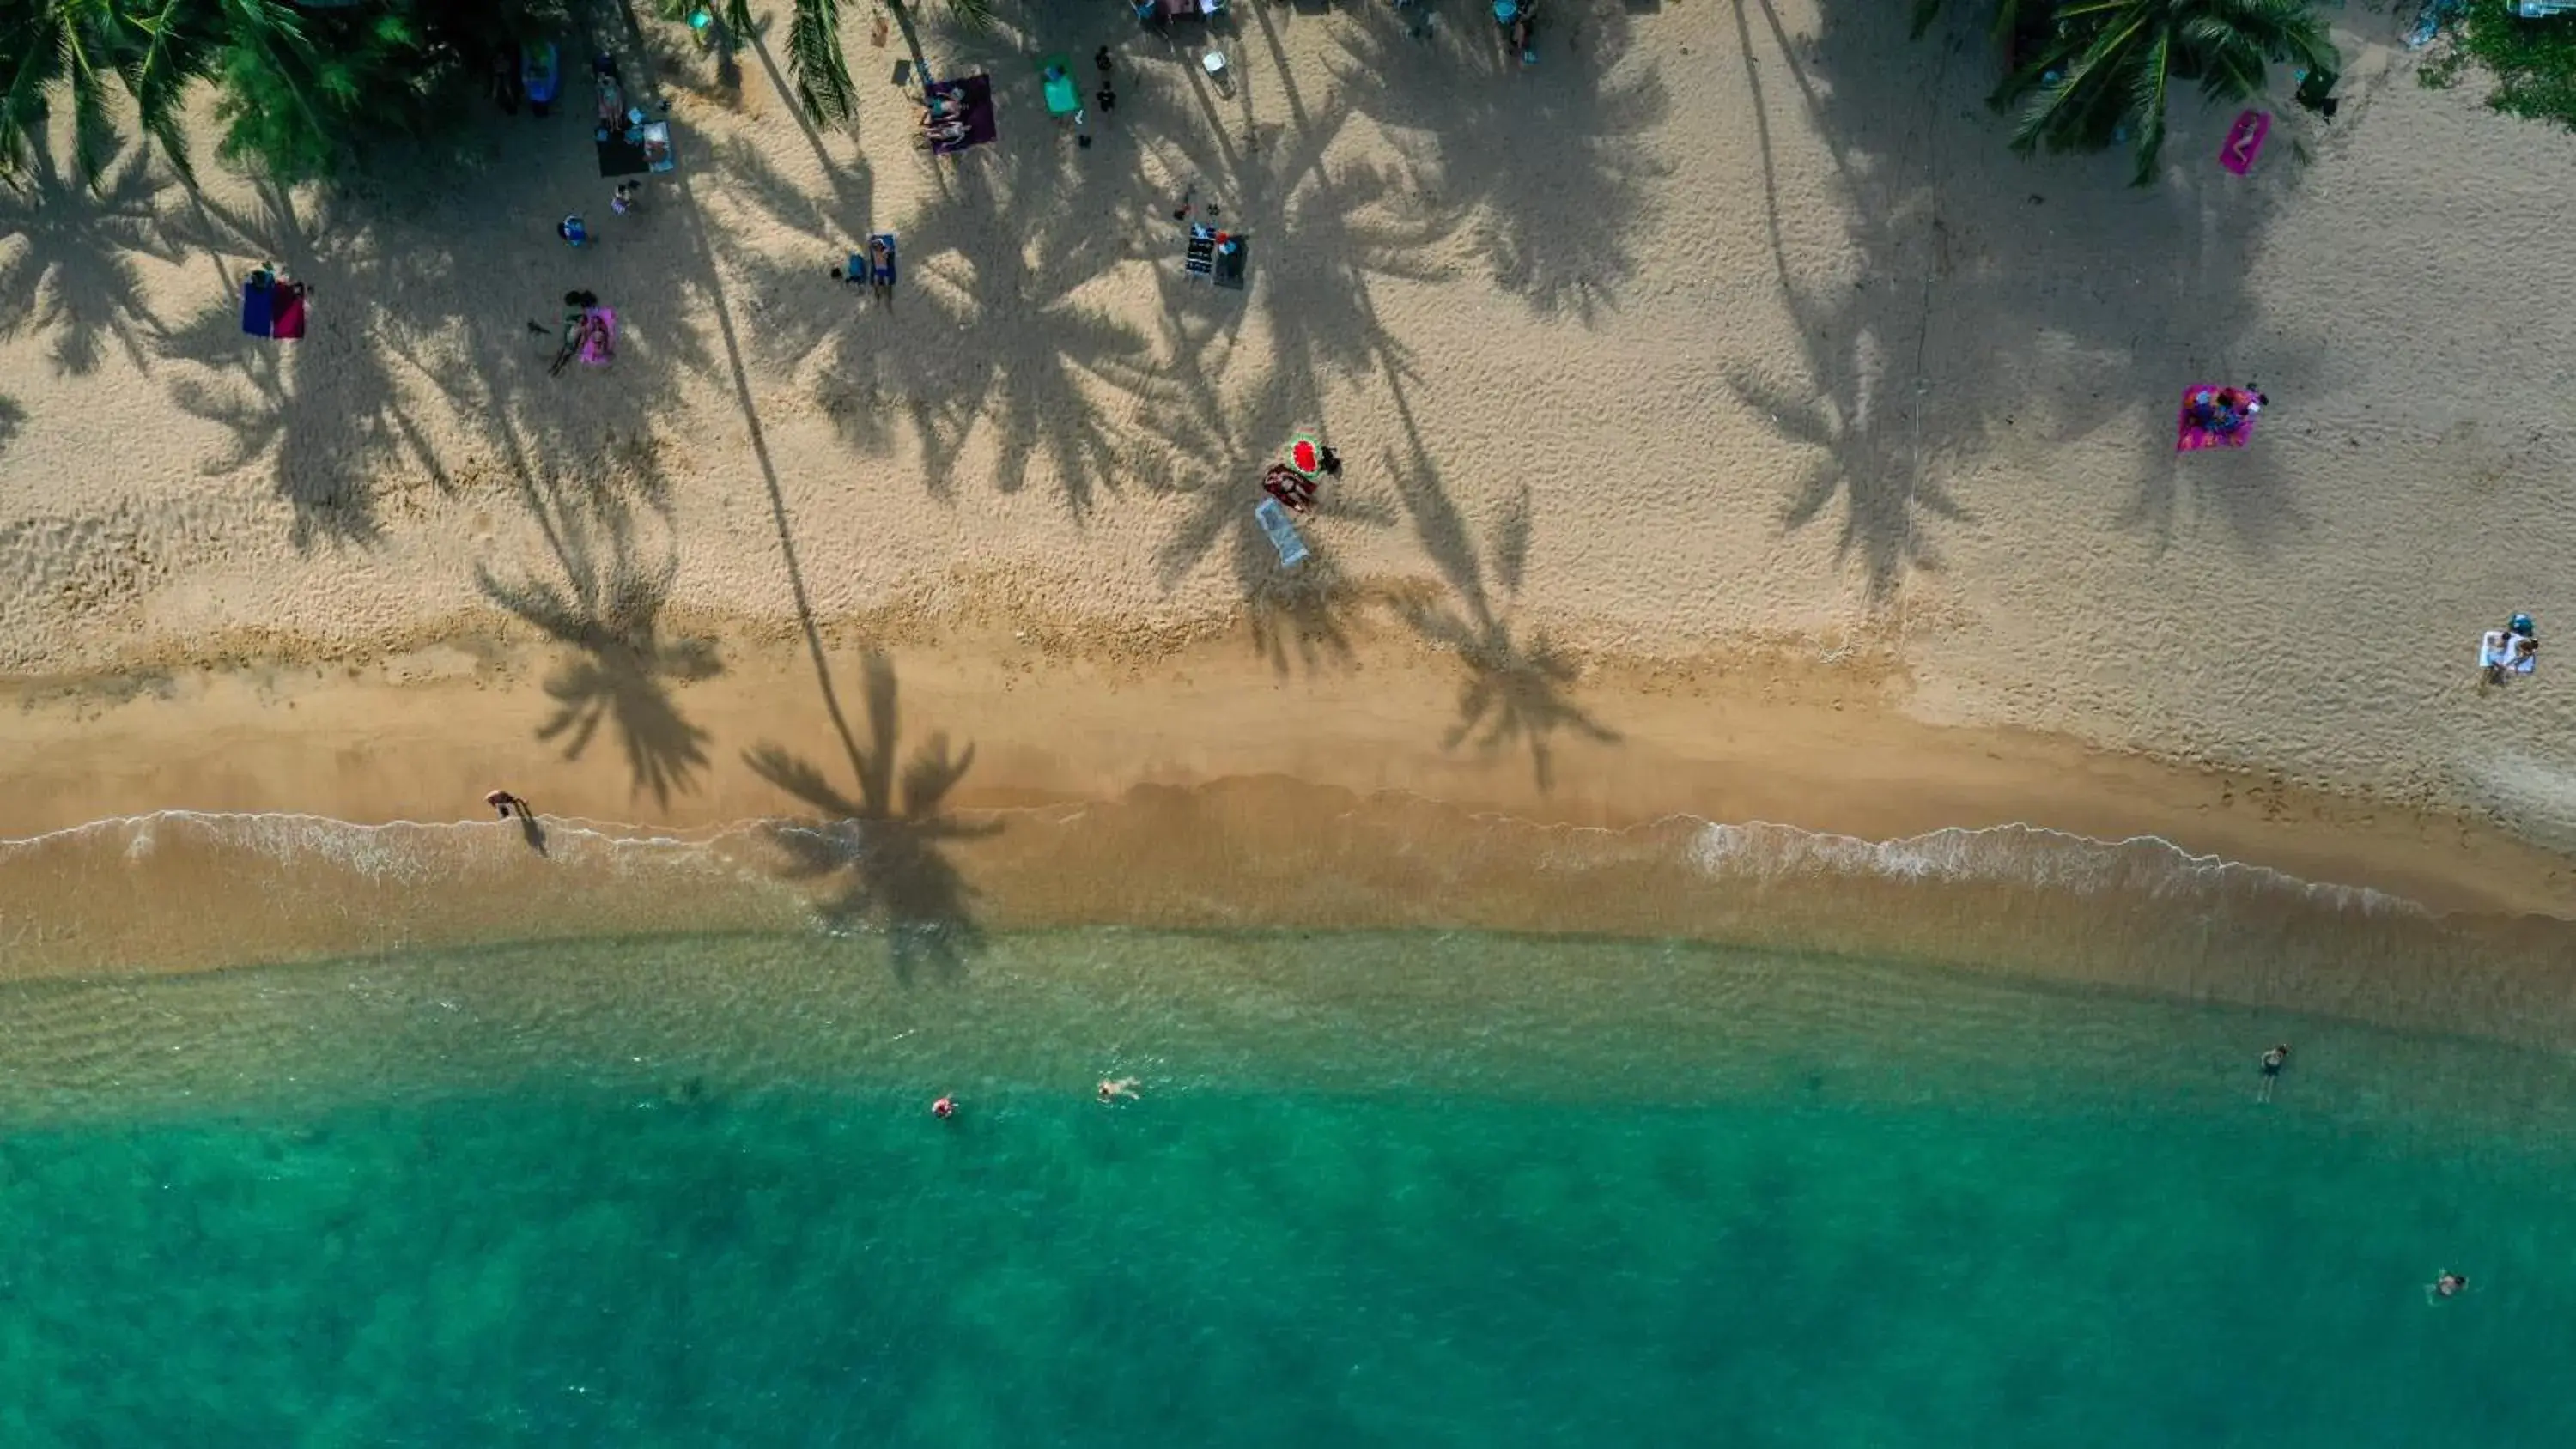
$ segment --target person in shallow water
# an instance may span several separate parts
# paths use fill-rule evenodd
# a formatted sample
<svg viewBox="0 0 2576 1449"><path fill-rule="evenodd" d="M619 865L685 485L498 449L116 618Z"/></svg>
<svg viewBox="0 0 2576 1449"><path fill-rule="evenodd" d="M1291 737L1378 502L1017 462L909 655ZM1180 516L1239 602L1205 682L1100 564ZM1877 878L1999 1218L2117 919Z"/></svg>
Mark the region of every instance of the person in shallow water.
<svg viewBox="0 0 2576 1449"><path fill-rule="evenodd" d="M2258 1091L2258 1100L2269 1101L2273 1095L2274 1087L2290 1053L2290 1045L2284 1042L2275 1044L2264 1052L2260 1059L2261 1082Z"/></svg>
<svg viewBox="0 0 2576 1449"><path fill-rule="evenodd" d="M957 1109L953 1096L944 1094L931 1103L931 1111L934 1116L943 1120L953 1119Z"/></svg>
<svg viewBox="0 0 2576 1449"><path fill-rule="evenodd" d="M1139 1099L1139 1080L1132 1078L1102 1079L1097 1087L1097 1099L1104 1104Z"/></svg>
<svg viewBox="0 0 2576 1449"><path fill-rule="evenodd" d="M529 807L524 800L505 790L496 789L486 793L485 802L495 808L500 819L512 818L514 811L524 818L529 814Z"/></svg>
<svg viewBox="0 0 2576 1449"><path fill-rule="evenodd" d="M2428 1301L2455 1297L2466 1290L2469 1281L2464 1275L2446 1270L2439 1274L2434 1282L2427 1286Z"/></svg>

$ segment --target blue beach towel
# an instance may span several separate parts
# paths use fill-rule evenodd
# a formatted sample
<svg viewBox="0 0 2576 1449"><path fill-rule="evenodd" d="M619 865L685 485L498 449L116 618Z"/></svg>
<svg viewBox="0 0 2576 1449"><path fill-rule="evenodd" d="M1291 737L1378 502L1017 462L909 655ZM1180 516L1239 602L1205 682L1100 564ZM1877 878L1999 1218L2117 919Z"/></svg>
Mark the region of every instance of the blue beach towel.
<svg viewBox="0 0 2576 1449"><path fill-rule="evenodd" d="M252 272L245 281L242 293L242 329L245 334L264 338L273 336L275 288L272 274L265 270Z"/></svg>
<svg viewBox="0 0 2576 1449"><path fill-rule="evenodd" d="M1277 500L1265 498L1254 510L1256 518L1271 543L1278 552L1282 567L1294 568L1309 556L1309 549L1298 533L1286 510Z"/></svg>

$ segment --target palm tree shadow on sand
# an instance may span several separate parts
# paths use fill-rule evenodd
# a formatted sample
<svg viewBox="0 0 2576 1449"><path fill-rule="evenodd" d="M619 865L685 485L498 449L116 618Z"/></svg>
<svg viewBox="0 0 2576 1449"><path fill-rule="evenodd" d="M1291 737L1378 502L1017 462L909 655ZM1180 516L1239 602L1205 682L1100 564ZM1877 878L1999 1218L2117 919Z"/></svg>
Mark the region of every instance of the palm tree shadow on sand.
<svg viewBox="0 0 2576 1449"><path fill-rule="evenodd" d="M1000 823L960 821L943 813L945 800L973 765L973 746L953 753L945 732L932 733L901 767L897 682L891 661L872 651L862 662L869 739L843 738L859 793L852 799L815 764L769 743L744 753L752 771L822 815L820 820L777 822L768 834L784 855L788 879L825 885L817 913L834 934L872 928L886 936L890 967L900 983L911 984L925 975L954 980L984 940L968 906L974 893L945 851L950 843L997 835Z"/></svg>
<svg viewBox="0 0 2576 1449"><path fill-rule="evenodd" d="M477 586L484 595L570 652L543 685L555 709L536 734L540 740L560 743L566 759L579 759L603 724L612 724L629 762L634 789L667 806L673 792L690 790L707 762L704 730L687 721L671 696L672 687L713 678L724 668L714 639L666 634L661 619L678 566L675 544L656 565L638 558L631 523L624 508L607 508L602 524L593 525L582 508L566 506L555 489L527 486L529 510L539 520L562 575L562 584L532 574L508 581L477 565Z"/></svg>
<svg viewBox="0 0 2576 1449"><path fill-rule="evenodd" d="M1623 738L1570 698L1582 672L1580 662L1539 628L1522 630L1513 619L1530 539L1529 496L1525 487L1515 494L1481 556L1468 528L1446 496L1426 459L1417 454L1409 468L1390 454L1386 464L1430 557L1449 585L1448 597L1419 594L1397 600L1396 614L1424 641L1454 652L1464 669L1456 718L1444 736L1444 750L1470 744L1489 756L1520 741L1528 748L1538 789L1553 790L1556 739L1565 732L1601 744L1617 744Z"/></svg>

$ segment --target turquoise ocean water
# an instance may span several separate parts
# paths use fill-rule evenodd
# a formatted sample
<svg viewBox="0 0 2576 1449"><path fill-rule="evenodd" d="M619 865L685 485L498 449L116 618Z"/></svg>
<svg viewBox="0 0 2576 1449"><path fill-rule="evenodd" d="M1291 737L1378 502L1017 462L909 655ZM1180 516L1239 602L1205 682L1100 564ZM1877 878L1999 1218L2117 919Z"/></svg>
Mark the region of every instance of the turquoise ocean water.
<svg viewBox="0 0 2576 1449"><path fill-rule="evenodd" d="M163 979L17 983L0 995L0 1443L50 1444L1134 1445L1138 1444L2555 1445L2576 1442L2566 1366L2576 1339L2576 1067L2561 1053L1862 959L1679 943L1438 933L1088 930L995 931L954 975L899 981L876 940L798 932L620 938L380 955ZM2282 1036L2298 1048L2275 1102L2256 1102L2253 1055ZM1142 1101L1104 1109L1090 1090L1103 1074L1141 1078ZM2444 1266L2472 1275L2467 1297L2430 1306L2423 1285ZM925 1111L942 1090L965 1104L953 1123Z"/></svg>

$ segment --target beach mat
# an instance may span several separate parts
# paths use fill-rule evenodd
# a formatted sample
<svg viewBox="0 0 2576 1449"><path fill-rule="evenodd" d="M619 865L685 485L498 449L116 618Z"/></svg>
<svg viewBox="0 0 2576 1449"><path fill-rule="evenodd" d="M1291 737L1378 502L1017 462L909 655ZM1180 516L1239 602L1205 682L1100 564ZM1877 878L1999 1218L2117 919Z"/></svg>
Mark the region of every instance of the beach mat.
<svg viewBox="0 0 2576 1449"><path fill-rule="evenodd" d="M932 149L939 154L955 154L974 146L994 142L998 135L997 117L992 95L992 83L988 74L976 73L945 86L962 94L966 102L963 116L967 129L963 139L955 143L935 143Z"/></svg>
<svg viewBox="0 0 2576 1449"><path fill-rule="evenodd" d="M2223 168L2240 177L2248 174L2260 154L2272 122L2269 112L2247 110L2237 118L2221 148L2218 159Z"/></svg>
<svg viewBox="0 0 2576 1449"><path fill-rule="evenodd" d="M613 309L601 307L590 309L586 314L596 325L583 338L579 353L580 361L589 366L608 366L614 359L614 350L618 326L616 313Z"/></svg>
<svg viewBox="0 0 2576 1449"><path fill-rule="evenodd" d="M2176 451L2181 452L2220 447L2243 447L2249 439L2260 416L2248 416L2231 432L2220 432L2198 426L2191 420L2192 399L2201 391L2216 391L2221 385L2213 383L2199 383L2184 389L2178 411Z"/></svg>
<svg viewBox="0 0 2576 1449"><path fill-rule="evenodd" d="M295 340L305 337L307 324L306 289L298 283L280 283L274 288L276 299L271 335L279 340Z"/></svg>
<svg viewBox="0 0 2576 1449"><path fill-rule="evenodd" d="M1265 498L1254 508L1255 515L1264 533L1278 554L1282 567L1294 568L1309 556L1310 549L1303 541L1284 507L1275 499Z"/></svg>
<svg viewBox="0 0 2576 1449"><path fill-rule="evenodd" d="M254 273L243 287L241 324L244 334L265 338L273 335L276 288L268 273Z"/></svg>

